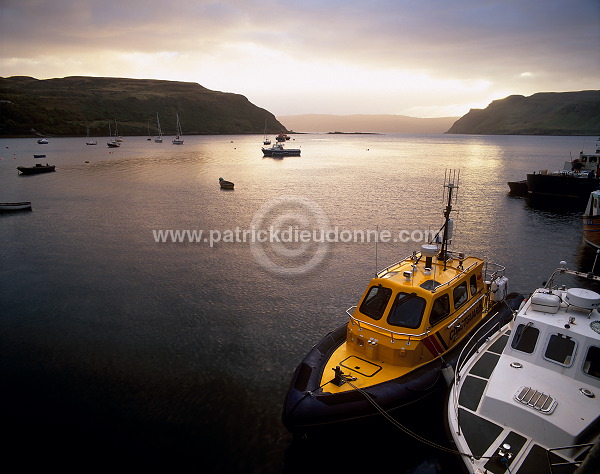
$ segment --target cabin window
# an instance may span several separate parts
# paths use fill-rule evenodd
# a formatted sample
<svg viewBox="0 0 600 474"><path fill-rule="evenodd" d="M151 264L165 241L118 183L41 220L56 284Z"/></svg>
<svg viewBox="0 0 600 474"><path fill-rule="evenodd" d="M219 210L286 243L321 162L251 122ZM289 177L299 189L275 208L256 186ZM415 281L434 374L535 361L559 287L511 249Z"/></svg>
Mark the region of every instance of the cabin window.
<svg viewBox="0 0 600 474"><path fill-rule="evenodd" d="M571 366L572 364L576 346L576 342L568 336L564 336L561 334L552 334L547 345L544 355L544 358L564 366Z"/></svg>
<svg viewBox="0 0 600 474"><path fill-rule="evenodd" d="M426 303L425 299L418 296L414 293L409 294L401 292L398 293L388 316L387 321L390 325L399 326L409 328L417 328L420 326Z"/></svg>
<svg viewBox="0 0 600 474"><path fill-rule="evenodd" d="M534 350L539 336L539 330L536 328L531 326L531 322L527 324L519 324L516 330L513 338L511 343L511 347L516 350L531 354Z"/></svg>
<svg viewBox="0 0 600 474"><path fill-rule="evenodd" d="M470 278L470 290L471 296L474 296L477 292L477 277L474 273Z"/></svg>
<svg viewBox="0 0 600 474"><path fill-rule="evenodd" d="M370 288L359 309L360 312L374 319L379 320L382 316L392 293L392 289L378 285Z"/></svg>
<svg viewBox="0 0 600 474"><path fill-rule="evenodd" d="M594 346L590 346L588 350L584 361L583 370L586 374L596 378L600 378L600 347Z"/></svg>
<svg viewBox="0 0 600 474"><path fill-rule="evenodd" d="M463 282L456 287L453 292L454 306L456 310L466 302L468 298L467 287L467 283Z"/></svg>
<svg viewBox="0 0 600 474"><path fill-rule="evenodd" d="M448 294L445 294L434 300L432 307L431 314L429 322L431 327L444 319L449 315L450 311L450 300Z"/></svg>

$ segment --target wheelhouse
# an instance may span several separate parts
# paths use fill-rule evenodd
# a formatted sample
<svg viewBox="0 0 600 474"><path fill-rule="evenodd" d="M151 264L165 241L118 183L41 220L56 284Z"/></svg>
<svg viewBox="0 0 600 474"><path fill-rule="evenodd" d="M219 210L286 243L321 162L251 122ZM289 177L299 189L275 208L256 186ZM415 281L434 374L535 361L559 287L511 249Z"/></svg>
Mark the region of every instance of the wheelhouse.
<svg viewBox="0 0 600 474"><path fill-rule="evenodd" d="M466 329L478 320L489 303L484 275L487 266L481 259L462 255L450 256L445 260L426 257L427 248L423 254L416 254L382 271L370 283L357 306L348 311L351 317L348 326L347 344L349 348L358 352L369 352L369 356L376 355L380 361L396 365L410 366L428 361L444 353L467 333Z"/></svg>

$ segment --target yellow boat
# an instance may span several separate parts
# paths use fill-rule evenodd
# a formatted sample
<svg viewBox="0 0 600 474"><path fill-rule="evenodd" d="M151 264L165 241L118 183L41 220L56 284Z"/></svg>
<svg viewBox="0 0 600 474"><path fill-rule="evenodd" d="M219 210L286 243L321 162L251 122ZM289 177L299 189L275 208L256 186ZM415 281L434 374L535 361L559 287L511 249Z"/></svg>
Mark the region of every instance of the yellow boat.
<svg viewBox="0 0 600 474"><path fill-rule="evenodd" d="M485 324L493 325L508 321L523 299L517 294L507 295L507 280L503 267L481 259L448 250L454 223L449 216L452 210L453 192L459 185L449 182L444 185L447 193L444 225L438 234L439 243L422 245L421 250L379 272L370 282L358 304L348 309L349 321L323 338L309 353L295 371L286 398L283 410L283 423L290 432L305 432L328 425L379 415L378 408L389 412L410 404L444 386L445 371L451 379L458 354L469 344L469 334Z"/></svg>

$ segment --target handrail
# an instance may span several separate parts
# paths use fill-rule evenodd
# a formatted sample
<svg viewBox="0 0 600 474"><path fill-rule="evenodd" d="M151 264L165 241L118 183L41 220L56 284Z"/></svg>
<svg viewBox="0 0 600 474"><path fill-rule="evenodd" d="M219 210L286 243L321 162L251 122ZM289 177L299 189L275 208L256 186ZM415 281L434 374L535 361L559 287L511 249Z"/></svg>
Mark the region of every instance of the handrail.
<svg viewBox="0 0 600 474"><path fill-rule="evenodd" d="M454 281L455 280L461 278L464 273L466 273L471 270L472 267L477 265L480 262L475 262L465 269L462 269L460 273L451 279L444 283L440 284L434 288L432 288L431 292L434 293L444 286L448 285Z"/></svg>
<svg viewBox="0 0 600 474"><path fill-rule="evenodd" d="M501 330L500 322L498 322L498 326L495 324L488 328L486 324L483 325L472 334L469 338L459 354L456 362L454 379L452 387L454 395L454 408L455 416L458 416L458 406L457 385L460 378L460 373L464 365L471 357L474 353L478 352L481 347L490 336L494 333ZM475 341L477 337L479 338L473 346L469 347L473 341Z"/></svg>
<svg viewBox="0 0 600 474"><path fill-rule="evenodd" d="M600 276L595 275L591 273L580 272L575 270L571 270L565 267L562 267L555 269L551 276L544 287L546 289L551 289L554 282L555 275L558 273L563 274L567 274L593 280L600 281Z"/></svg>
<svg viewBox="0 0 600 474"><path fill-rule="evenodd" d="M379 275L385 273L383 272L387 273L388 270L393 267L400 264L408 259L412 259L414 255L410 255L392 264L377 272L376 271L376 275L379 279L380 276Z"/></svg>
<svg viewBox="0 0 600 474"><path fill-rule="evenodd" d="M498 277L501 272L503 276L506 269L506 267L502 265L492 262L487 262L485 263L484 272L484 276L486 280L493 281ZM496 267L498 268L490 273L488 278L488 267L490 266Z"/></svg>
<svg viewBox="0 0 600 474"><path fill-rule="evenodd" d="M449 329L458 321L463 317L477 304L483 299L485 298L486 294L487 293L482 293L471 305L461 312L461 314L454 319L447 327L447 329Z"/></svg>
<svg viewBox="0 0 600 474"><path fill-rule="evenodd" d="M391 338L393 342L394 338L394 335L399 336L405 336L409 338L416 338L425 336L431 332L429 329L424 332L420 334L413 334L397 332L390 329L384 328L369 322L361 320L357 318L350 314L350 310L355 309L357 306L352 306L345 311L349 315L350 319L358 325L361 330L362 328L361 324L375 328L380 330L384 332L389 332Z"/></svg>
<svg viewBox="0 0 600 474"><path fill-rule="evenodd" d="M546 452L549 466L552 472L554 467L561 466L575 465L579 467L585 459L589 453L582 459L584 460L576 461L578 460L563 462L551 462L550 456L551 452L556 451L572 449L587 447L593 447L595 443L586 443L584 444L577 444L569 446L552 448L547 449Z"/></svg>

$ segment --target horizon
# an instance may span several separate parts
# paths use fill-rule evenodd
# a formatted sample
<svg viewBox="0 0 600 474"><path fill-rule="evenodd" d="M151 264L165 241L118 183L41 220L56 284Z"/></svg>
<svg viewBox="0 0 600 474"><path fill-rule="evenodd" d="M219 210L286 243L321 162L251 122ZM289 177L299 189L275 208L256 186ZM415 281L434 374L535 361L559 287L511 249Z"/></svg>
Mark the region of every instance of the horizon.
<svg viewBox="0 0 600 474"><path fill-rule="evenodd" d="M461 117L474 108L484 109L493 101L513 95L531 96L536 93L596 90L599 72L600 4L595 0L476 1L460 0L450 5L437 0L426 2L376 0L365 5L357 0L295 3L285 0L254 2L246 0L203 1L173 0L166 15L157 0L118 2L111 0L4 0L0 7L0 66L3 76L28 76L43 80L71 76L112 77L192 82L212 90L239 94L277 116L308 115L399 115L417 118Z"/></svg>

